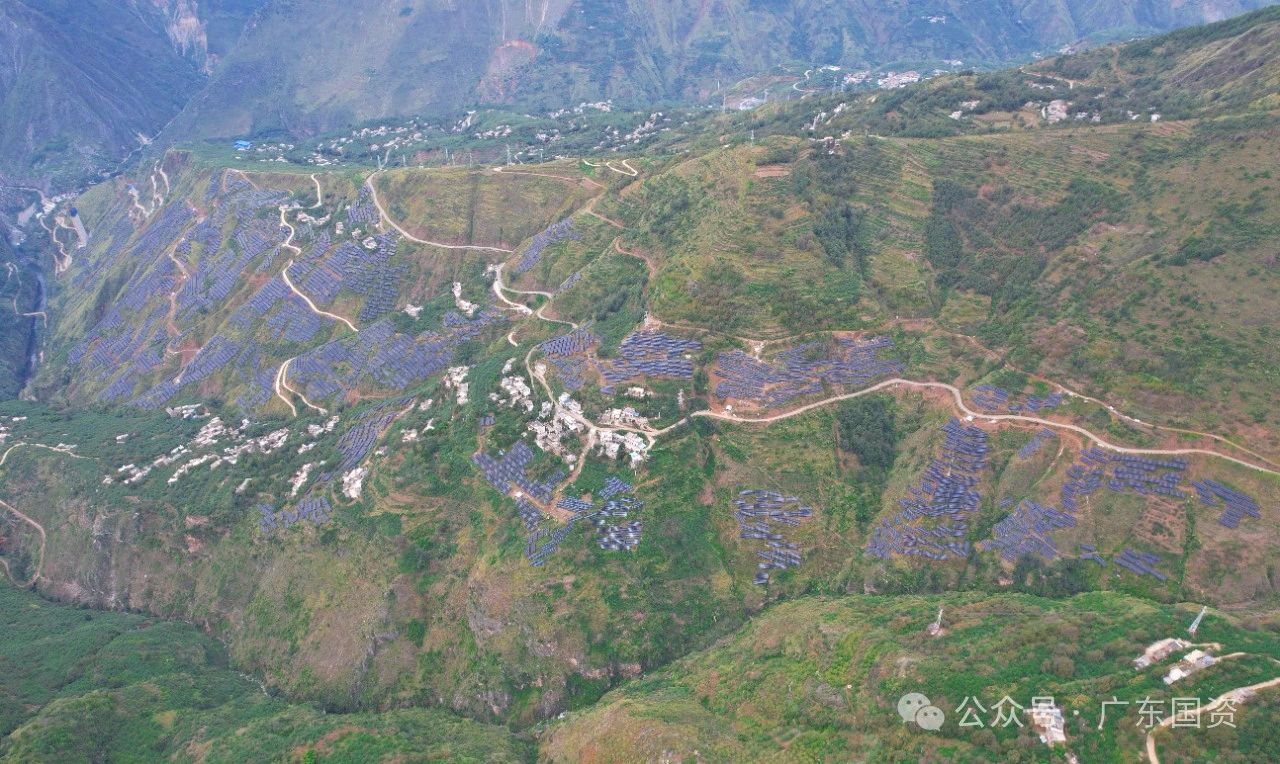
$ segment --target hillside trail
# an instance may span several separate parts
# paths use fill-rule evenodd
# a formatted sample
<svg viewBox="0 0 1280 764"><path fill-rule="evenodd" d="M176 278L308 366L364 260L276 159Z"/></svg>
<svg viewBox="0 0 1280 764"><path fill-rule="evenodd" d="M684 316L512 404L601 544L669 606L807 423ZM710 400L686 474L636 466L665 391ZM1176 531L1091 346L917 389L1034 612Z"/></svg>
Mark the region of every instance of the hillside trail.
<svg viewBox="0 0 1280 764"><path fill-rule="evenodd" d="M284 205L279 205L279 219L280 227L288 229L288 235L285 241L281 243L282 247L293 250L297 256L301 256L303 253L300 247L292 243L296 233L295 227L287 220L286 215L287 207Z"/></svg>
<svg viewBox="0 0 1280 764"><path fill-rule="evenodd" d="M1069 90L1073 90L1080 81L1071 79L1058 75L1046 72L1036 71L1038 72L1028 72L1023 68L1019 67L1018 71L1023 74L1030 76L1037 76L1042 77L1060 82L1066 83Z"/></svg>
<svg viewBox="0 0 1280 764"><path fill-rule="evenodd" d="M673 430L685 423L693 416L709 417L733 422L766 424L784 420L830 404L859 397L894 386L944 390L952 396L957 411L974 420L984 419L991 423L1003 421L1028 423L1076 433L1103 448L1119 453L1138 455L1163 456L1201 455L1219 458L1269 475L1280 477L1280 470L1268 468L1218 451L1198 448L1174 449L1149 449L1126 447L1111 443L1100 436L1078 425L1036 417L1008 414L985 414L969 408L964 401L962 391L952 384L893 378L856 392L831 396L788 411L762 417L751 418L709 410L699 411L660 430L636 431L655 438ZM1057 387L1066 394L1101 405L1109 412L1135 423L1154 428L1160 427L1121 413L1113 406L1093 397L1082 394L1042 377L1021 372ZM1264 463L1278 466L1266 458L1216 435L1177 428L1162 428L1208 438L1244 452ZM743 343L755 346L757 357L764 345L795 339L805 335L765 340L724 334ZM978 348L985 354L1012 368L998 353L984 346L971 336L944 330L948 334L962 339ZM652 272L653 265L647 257L622 249L619 236L613 241L616 251L641 259ZM493 291L505 302L514 305L502 295L501 270L499 265ZM538 312L538 317L547 320L543 313L555 297L550 292L525 292L547 296L547 301ZM674 325L648 316L657 325ZM932 319L926 319L932 328L942 330ZM528 355L525 368L532 374ZM551 390L542 380L549 398ZM599 166L582 159L591 167ZM553 397L553 404L560 408Z"/></svg>
<svg viewBox="0 0 1280 764"><path fill-rule="evenodd" d="M46 532L42 525L3 500L0 500L0 507L7 510L33 527L37 532L40 538L37 562L35 571L31 579L24 583L17 580L13 575L7 560L0 559L0 563L4 568L6 575L16 585L22 588L26 588L35 584L42 576L46 542Z"/></svg>
<svg viewBox="0 0 1280 764"><path fill-rule="evenodd" d="M892 378L855 392L831 396L785 412L761 417L749 417L709 410L699 411L653 434L660 436L684 424L692 417L703 417L744 424L767 424L785 420L837 402L853 399L896 386L927 389L937 389L949 392L953 398L956 410L974 420L985 420L990 423L1005 421L1033 423L1051 428L1070 431L1082 436L1104 449L1124 454L1159 456L1203 455L1219 458L1279 478L1280 472L1222 453L1205 449L1149 449L1125 447L1111 443L1086 429L1073 424L1034 417L1006 414L987 414L972 410L965 404L960 389L947 383Z"/></svg>
<svg viewBox="0 0 1280 764"><path fill-rule="evenodd" d="M34 584L41 578L45 554L46 532L41 524L1 499L0 507L8 510L15 516L32 526L40 537L40 545L35 573L31 579L25 583L20 582L13 578L12 573L6 560L0 560L0 564L4 567L6 575L16 584L23 587L28 587ZM72 452L69 447L48 446L44 444L37 443L17 442L0 454L0 468L4 465L12 452L22 447L43 449L76 459L89 459L89 457L79 455Z"/></svg>
<svg viewBox="0 0 1280 764"><path fill-rule="evenodd" d="M1244 703L1259 691L1280 686L1280 676L1272 679L1254 684L1228 690L1209 703L1190 710L1187 714L1179 715L1172 714L1164 718L1146 733L1146 754L1150 764L1160 764L1154 735L1160 730L1171 727L1177 719L1185 721L1188 714L1198 720L1204 713L1213 711L1226 704ZM1242 652L1227 657L1244 656Z"/></svg>
<svg viewBox="0 0 1280 764"><path fill-rule="evenodd" d="M1024 370L1008 362L1002 355L978 342L976 338L939 326L934 319L896 319L890 323L906 328L925 329L959 339L971 345L991 359L1012 370L1025 375L1032 381L1040 381L1068 396L1091 402L1104 408L1110 414L1137 425L1155 430L1185 434L1212 440L1280 470L1280 463L1220 435L1148 422L1124 413L1105 401L1078 391L1040 374ZM770 344L789 343L803 338L830 334L825 330L806 332L785 337L768 339L744 337L701 327L671 322L649 316L648 320L655 325L683 331L704 332L732 339L753 347L758 357L761 350ZM981 418L988 415L976 414Z"/></svg>
<svg viewBox="0 0 1280 764"><path fill-rule="evenodd" d="M42 319L43 325L46 329L48 326L48 317L46 311L38 311L24 312L19 309L17 305L17 297L21 289L22 281L16 267L11 263L6 262L5 265L7 270L5 283L2 288L7 286L11 278L16 277L17 283L17 287L11 300L13 313L19 318L31 318L38 317Z"/></svg>
<svg viewBox="0 0 1280 764"><path fill-rule="evenodd" d="M574 177L529 171L521 170L510 170L504 167L498 166L491 169L496 173L511 175L523 175L553 179L564 181L577 185L584 183L594 186L603 190L607 190L607 186L600 183L591 178L584 176Z"/></svg>
<svg viewBox="0 0 1280 764"><path fill-rule="evenodd" d="M1130 423L1155 430L1191 435L1215 441L1254 458L1273 467L1280 468L1280 463L1231 440L1216 434L1148 422L1120 411L1117 407L1101 399L1083 393L1044 375L1021 368L1011 362L1002 354L980 343L975 337L951 330L939 325L934 318L918 319L896 319L889 323L905 328L931 331L964 341L995 362L1026 376L1029 380L1042 382L1070 397L1077 398L1101 406L1110 414Z"/></svg>
<svg viewBox="0 0 1280 764"><path fill-rule="evenodd" d="M803 88L800 87L801 84L807 84L813 70L811 69L805 71L803 81L792 82L792 89L803 94L810 94L820 91Z"/></svg>
<svg viewBox="0 0 1280 764"><path fill-rule="evenodd" d="M284 387L282 380L289 364L294 359L286 359L278 369L273 382L273 387L275 395L290 409L292 416L297 417L298 413L296 408L291 399L285 396L282 390Z"/></svg>
<svg viewBox="0 0 1280 764"><path fill-rule="evenodd" d="M655 280L657 270L656 266L649 257L637 251L624 249L621 244L621 237L615 237L612 243L613 248L617 253L632 257L641 260L646 267L648 274L649 281L651 284Z"/></svg>
<svg viewBox="0 0 1280 764"><path fill-rule="evenodd" d="M276 395L287 404L296 417L297 411L290 399L283 396L282 389L296 396L309 408L318 412L323 416L328 414L328 410L312 403L306 398L305 394L289 385L287 380L288 368L296 358L291 358L283 362L277 373L274 386Z"/></svg>
<svg viewBox="0 0 1280 764"><path fill-rule="evenodd" d="M323 204L323 194L321 185L315 174L310 174L310 178L315 185L317 194L317 202L309 208L314 209L321 208Z"/></svg>
<svg viewBox="0 0 1280 764"><path fill-rule="evenodd" d="M358 330L352 322L345 318L336 314L318 308L310 298L297 288L290 278L288 272L294 261L290 259L282 270L281 275L285 283L293 292L296 295L303 300L311 311L317 315L339 322L345 325L353 332L358 332Z"/></svg>
<svg viewBox="0 0 1280 764"><path fill-rule="evenodd" d="M612 226L621 230L625 230L625 225L618 221L612 219L596 211L595 206L598 201L605 195L602 193L592 198L582 211L588 215L596 218Z"/></svg>
<svg viewBox="0 0 1280 764"><path fill-rule="evenodd" d="M638 177L639 173L635 168L630 165L629 160L624 159L619 162L622 168L616 167L612 161L606 161L605 166L614 172L632 177Z"/></svg>
<svg viewBox="0 0 1280 764"><path fill-rule="evenodd" d="M16 442L0 455L0 467L3 467L12 452L21 447L45 449L49 451L73 458L80 459L89 459L90 457L80 455L75 453L68 448L64 448L37 443Z"/></svg>
<svg viewBox="0 0 1280 764"><path fill-rule="evenodd" d="M372 200L382 219L403 236L413 242L439 248L454 250L469 250L497 252L507 254L513 254L514 250L499 247L476 245L454 245L422 239L411 234L397 223L394 220L384 208L379 197L374 180L382 171L373 172L366 180L365 184L370 190Z"/></svg>
<svg viewBox="0 0 1280 764"><path fill-rule="evenodd" d="M180 236L175 240L174 244L166 249L166 256L177 269L182 277L167 296L169 306L166 316L166 331L173 338L165 344L165 354L182 356L192 352L198 352L198 348L175 351L171 349L170 345L174 339L180 338L182 333L176 323L177 312L178 308L177 301L178 295L190 279L190 272L184 262L177 257L176 250L178 246L186 240L195 224L190 222L183 230ZM184 363L179 375L186 371Z"/></svg>
<svg viewBox="0 0 1280 764"><path fill-rule="evenodd" d="M503 284L503 273L506 263L498 263L494 269L495 278L491 288L497 298L510 308L524 315L532 315L546 322L566 325L575 330L579 325L573 322L549 317L545 315L545 311L554 299L554 293L538 290L518 290ZM524 304L511 301L505 296L504 292L545 297L546 301L535 311Z"/></svg>
<svg viewBox="0 0 1280 764"><path fill-rule="evenodd" d="M179 293L185 286L189 279L190 275L185 265L176 255L176 246L167 249L167 256L181 274L181 278L172 290L167 295L169 306L166 316L166 329L174 339L181 337L181 333L176 323L177 307L177 297ZM166 353L170 350L166 343Z"/></svg>
<svg viewBox="0 0 1280 764"><path fill-rule="evenodd" d="M44 221L44 215L38 215L37 219L41 226L49 233L51 241L58 248L58 253L54 255L54 275L59 275L70 268L73 260L63 244L57 237L57 231L62 229L73 230L63 224L58 216L54 218L54 228L50 228Z"/></svg>
<svg viewBox="0 0 1280 764"><path fill-rule="evenodd" d="M228 168L227 174L234 173L238 174L256 191L261 189L246 172L238 168ZM223 190L225 191L225 173L224 178Z"/></svg>

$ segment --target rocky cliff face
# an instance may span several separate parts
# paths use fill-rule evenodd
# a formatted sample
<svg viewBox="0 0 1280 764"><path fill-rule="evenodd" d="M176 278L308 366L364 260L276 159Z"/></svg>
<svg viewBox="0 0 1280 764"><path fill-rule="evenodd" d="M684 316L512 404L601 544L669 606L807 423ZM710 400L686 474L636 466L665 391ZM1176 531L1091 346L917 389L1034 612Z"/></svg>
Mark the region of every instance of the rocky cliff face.
<svg viewBox="0 0 1280 764"><path fill-rule="evenodd" d="M202 64L201 68L206 74L211 71L205 22L200 17L197 11L197 0L151 0L157 10L163 14L165 21L165 31L174 48L182 55Z"/></svg>
<svg viewBox="0 0 1280 764"><path fill-rule="evenodd" d="M220 57L238 39L241 25L264 0L50 0L43 2L16 0L0 5L0 50L6 51L0 63L0 185L34 185L48 192L80 187L113 168L163 128L201 88Z"/></svg>
<svg viewBox="0 0 1280 764"><path fill-rule="evenodd" d="M45 189L74 187L120 161L176 114L202 83L196 67L176 52L164 35L161 16L141 6L133 8L106 0L79 2L7 3L0 7L0 49L6 51L0 67L0 183L38 185Z"/></svg>

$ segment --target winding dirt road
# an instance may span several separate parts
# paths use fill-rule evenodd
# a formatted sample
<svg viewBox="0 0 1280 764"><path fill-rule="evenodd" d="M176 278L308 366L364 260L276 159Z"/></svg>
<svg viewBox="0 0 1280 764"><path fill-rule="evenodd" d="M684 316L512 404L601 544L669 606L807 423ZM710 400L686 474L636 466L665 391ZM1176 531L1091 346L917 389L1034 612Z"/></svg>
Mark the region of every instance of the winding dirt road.
<svg viewBox="0 0 1280 764"><path fill-rule="evenodd" d="M585 183L596 187L603 190L608 190L606 186L591 178L584 176L574 177L520 170L510 170L500 166L491 168L496 173L515 175L523 175L553 179L568 182L575 185L579 185Z"/></svg>
<svg viewBox="0 0 1280 764"><path fill-rule="evenodd" d="M298 413L296 408L291 400L283 394L284 387L283 380L289 364L293 359L289 359L282 363L278 369L274 379L273 386L275 394L290 409L292 416L296 417Z"/></svg>
<svg viewBox="0 0 1280 764"><path fill-rule="evenodd" d="M639 432L652 439L672 431L697 416L733 422L766 424L787 419L837 402L853 399L892 387L944 390L950 394L957 410L964 416L993 423L1004 421L1034 424L1054 429L1071 431L1106 449L1119 453L1155 456L1183 456L1198 455L1218 458L1273 476L1280 477L1280 471L1220 452L1202 448L1160 449L1131 448L1115 444L1078 425L1035 417L1010 414L986 414L972 410L965 403L960 389L951 384L892 378L855 392L831 396L788 411L761 417L747 417L708 410L698 411L660 430L636 430L629 428L610 428ZM535 315L542 320L562 323L578 328L574 324L547 318L542 312L552 304L554 297L551 293L533 290L515 290L502 285L502 265L498 265L493 292L501 301L527 315L531 312L528 307L511 302L503 293L540 295L548 299ZM1127 420L1153 428L1160 428L1119 412L1114 406L1046 380L1067 394L1101 405L1108 411ZM1210 438L1244 452L1262 462L1276 466L1269 460L1219 436L1174 428L1162 428ZM646 257L622 248L619 237L612 243L617 252L641 259L653 273L653 265ZM784 341L789 338L767 340L733 337L737 340L755 346L758 354L763 345ZM544 378L538 377L549 398L559 411L561 409ZM974 343L986 354L996 354L967 335L956 335ZM598 426L583 417L575 416L594 433ZM532 349L525 359L526 371L534 378L531 362ZM605 162L606 166L615 171L626 173ZM584 163L592 167L600 167L583 158ZM623 164L634 173L633 168L623 160Z"/></svg>
<svg viewBox="0 0 1280 764"><path fill-rule="evenodd" d="M612 161L606 161L605 166L614 172L632 177L638 177L639 173L635 168L630 165L629 160L624 159L619 162L622 169L617 168Z"/></svg>
<svg viewBox="0 0 1280 764"><path fill-rule="evenodd" d="M42 525L4 501L0 499L0 508L5 509L34 528L40 537L40 543L35 572L29 581L21 582L14 578L7 561L0 558L0 566L3 566L7 577L15 584L23 588L31 587L41 578L45 553L46 539L46 533Z"/></svg>
<svg viewBox="0 0 1280 764"><path fill-rule="evenodd" d="M1280 686L1280 676L1270 680L1243 687L1233 689L1226 692L1207 704L1190 711L1190 715L1197 718L1207 712L1213 711L1229 702L1233 704L1243 703L1253 696L1256 692L1273 687ZM1155 741L1155 735L1158 731L1171 727L1176 719L1185 719L1186 715L1175 716L1171 714L1160 721L1160 723L1148 731L1146 737L1146 753L1150 764L1160 764ZM1225 657L1232 657L1245 654L1233 654Z"/></svg>
<svg viewBox="0 0 1280 764"><path fill-rule="evenodd" d="M30 580L24 583L14 579L7 561L0 560L0 566L4 567L6 575L16 584L23 587L28 587L34 584L41 578L45 553L46 533L42 525L6 502L0 499L0 507L9 511L15 516L32 526L40 536L40 545L36 567L36 572ZM16 442L0 455L0 468L4 465L12 452L22 447L43 449L76 459L89 459L87 457L76 454L67 448L53 447L37 443Z"/></svg>
<svg viewBox="0 0 1280 764"><path fill-rule="evenodd" d="M344 317L322 310L317 307L312 300L299 290L294 284L289 277L288 271L294 261L290 259L284 268L281 273L283 279L287 286L299 297L303 300L312 311L318 315L343 323L353 332L359 331L354 324Z"/></svg>
<svg viewBox="0 0 1280 764"><path fill-rule="evenodd" d="M0 454L0 468L6 463L9 456L12 452L21 447L33 448L37 448L46 450L73 458L80 459L88 459L88 457L77 454L66 448L53 447L42 444L36 443L17 442L12 445L2 454Z"/></svg>
<svg viewBox="0 0 1280 764"><path fill-rule="evenodd" d="M374 180L380 171L371 174L366 180L366 185L370 190L372 200L382 219L403 236L413 242L439 248L455 250L466 250L489 251L507 254L513 254L514 250L498 247L475 245L455 245L432 241L419 238L410 233L393 220L383 206L379 197Z"/></svg>
<svg viewBox="0 0 1280 764"><path fill-rule="evenodd" d="M282 204L279 208L279 217L280 227L288 229L288 235L285 241L281 243L282 247L293 250L296 255L301 256L303 253L301 249L292 243L296 235L296 231L293 225L287 221L286 216L287 207Z"/></svg>
<svg viewBox="0 0 1280 764"><path fill-rule="evenodd" d="M1151 449L1133 448L1116 445L1077 425L1035 417L1006 414L1002 415L981 413L968 408L963 399L961 391L953 385L939 382L924 382L898 378L892 378L855 392L833 396L784 412L764 417L748 417L706 410L695 412L690 417L705 417L740 423L770 423L787 419L841 401L853 399L888 388L899 386L921 389L938 389L948 391L953 398L956 409L966 416L991 422L1008 421L1032 423L1046 427L1072 431L1092 441L1102 448L1124 454L1163 456L1199 455L1215 457L1264 473L1280 477L1280 472L1222 453L1205 449ZM662 435L686 422L687 418L654 434Z"/></svg>
<svg viewBox="0 0 1280 764"><path fill-rule="evenodd" d="M291 358L285 361L278 370L275 381L275 393L289 406L295 417L298 412L290 400L283 395L282 390L297 396L307 407L323 415L328 415L328 410L311 403L302 392L290 386L287 379L288 367L295 359Z"/></svg>
<svg viewBox="0 0 1280 764"><path fill-rule="evenodd" d="M317 193L317 202L311 206L311 209L316 209L322 207L323 203L323 194L321 185L315 174L311 173L310 178L315 185Z"/></svg>

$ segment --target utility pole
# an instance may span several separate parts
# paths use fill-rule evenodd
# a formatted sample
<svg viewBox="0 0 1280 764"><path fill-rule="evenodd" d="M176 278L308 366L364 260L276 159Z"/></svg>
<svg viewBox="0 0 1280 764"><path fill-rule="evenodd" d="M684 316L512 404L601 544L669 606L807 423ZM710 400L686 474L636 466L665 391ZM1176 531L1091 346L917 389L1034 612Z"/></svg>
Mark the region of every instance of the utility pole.
<svg viewBox="0 0 1280 764"><path fill-rule="evenodd" d="M1194 637L1203 618L1207 611L1207 606L1204 606L1188 628L1188 633Z"/></svg>
<svg viewBox="0 0 1280 764"><path fill-rule="evenodd" d="M933 636L937 636L941 633L942 627L943 607L940 606L935 621L928 626L927 633Z"/></svg>

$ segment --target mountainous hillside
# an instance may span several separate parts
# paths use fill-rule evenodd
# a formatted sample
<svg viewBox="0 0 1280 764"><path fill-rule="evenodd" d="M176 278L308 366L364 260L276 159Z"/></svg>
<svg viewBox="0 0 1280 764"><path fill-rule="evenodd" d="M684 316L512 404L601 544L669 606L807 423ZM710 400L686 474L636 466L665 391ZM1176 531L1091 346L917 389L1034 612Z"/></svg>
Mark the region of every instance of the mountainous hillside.
<svg viewBox="0 0 1280 764"><path fill-rule="evenodd" d="M518 762L530 760L531 746L502 730L453 717L436 710L413 709L381 714L325 714L321 709L289 703L266 694L254 681L231 670L221 645L189 626L148 620L136 615L94 612L46 602L32 594L0 588L0 667L0 761L16 763L92 761L191 761L218 762L323 760L337 762L416 761Z"/></svg>
<svg viewBox="0 0 1280 764"><path fill-rule="evenodd" d="M893 752L909 751L919 761L1061 762L1064 749L1085 761L1143 761L1147 735L1139 702L1168 709L1173 696L1211 700L1231 689L1272 679L1280 659L1273 624L1252 623L1252 632L1222 616L1206 619L1195 639L1239 654L1171 688L1160 682L1176 657L1136 672L1131 662L1152 642L1184 633L1196 613L1188 608L1156 608L1136 599L1110 595L1082 595L1061 602L1009 595L992 597L808 598L777 606L730 639L605 696L598 705L551 725L542 749L547 760L614 762L665 760L739 761L746 758L784 761L891 760ZM1222 724L1160 730L1153 735L1161 760L1264 762L1274 748L1277 693L1271 690L1236 708L1229 726ZM1039 741L1030 712L1033 697L1048 698L1064 714L1067 742L1050 748ZM940 730L928 731L900 714L899 698L921 692L943 717ZM936 636L925 631L941 607L943 630ZM1119 701L1104 710L1100 700Z"/></svg>
<svg viewBox="0 0 1280 764"><path fill-rule="evenodd" d="M1202 637L1242 654L1195 681L1212 694L1272 678L1280 532L1280 356L1273 305L1280 274L1280 157L1274 84L1280 75L1280 9L998 73L956 73L900 90L807 95L740 114L641 114L609 124L589 110L535 118L490 111L455 133L406 120L241 150L194 141L150 157L30 221L18 256L47 255L49 292L23 399L0 402L0 562L13 583L68 602L191 622L225 644L229 662L286 695L352 714L422 706L544 734L545 757L741 759L748 749L833 761L870 749L976 760L1052 756L1015 735L950 729L933 743L909 735L893 716L894 694L915 681L952 705L977 690L1032 692L1033 677L1067 698L1161 690L1158 677L1128 673L1131 653L1211 605ZM1091 736L1070 721L1080 755L1128 756L1147 744L1136 732ZM1203 761L1226 749L1265 750L1257 719L1246 736L1204 741ZM941 604L954 640L919 635ZM0 295L34 297L27 274ZM993 662L976 651L981 636L1008 658ZM246 36L282 23L265 13ZM389 24L366 37L392 41Z"/></svg>
<svg viewBox="0 0 1280 764"><path fill-rule="evenodd" d="M196 65L173 48L164 33L162 16L148 5L95 0L88 2L9 2L0 9L0 46L8 53L0 65L0 184L33 185L46 189L74 187L101 170L110 169L177 114L202 83Z"/></svg>
<svg viewBox="0 0 1280 764"><path fill-rule="evenodd" d="M300 136L382 117L447 112L478 103L510 102L554 109L607 98L635 108L666 101L720 102L719 88L783 64L796 76L807 66L836 65L847 68L930 67L959 59L970 66L1000 64L1077 42L1141 34L1220 19L1266 4L1253 0L1178 5L1150 0L1021 5L1002 2L834 3L823 0L768 2L723 1L694 4L664 0L556 0L533 5L511 1L450 6L408 2L399 7L366 1L310 3L304 13L288 3L269 5L179 123L178 135L225 136L279 129ZM344 56L324 55L339 48Z"/></svg>
<svg viewBox="0 0 1280 764"><path fill-rule="evenodd" d="M150 0L123 4L97 1L89 3L10 3L0 17L0 42L14 52L0 71L0 184L33 185L48 191L75 188L118 163L182 112L165 136L167 141L278 131L297 138L389 116L444 116L478 104L510 103L525 108L557 109L606 98L636 109L664 102L704 103L755 96L772 85L795 82L796 94L811 87L806 69L828 64L846 71L996 65L1050 52L1064 45L1127 37L1226 18L1266 4L1266 0L1210 0L1189 5L1147 0L1018 4L1006 2L834 3L824 0L677 2L666 0L556 0L457 4L326 0L301 5L283 0Z"/></svg>

